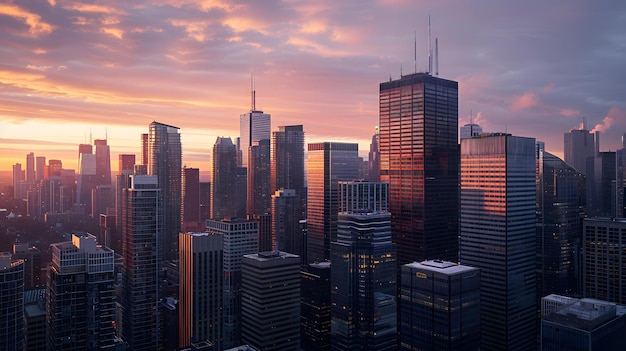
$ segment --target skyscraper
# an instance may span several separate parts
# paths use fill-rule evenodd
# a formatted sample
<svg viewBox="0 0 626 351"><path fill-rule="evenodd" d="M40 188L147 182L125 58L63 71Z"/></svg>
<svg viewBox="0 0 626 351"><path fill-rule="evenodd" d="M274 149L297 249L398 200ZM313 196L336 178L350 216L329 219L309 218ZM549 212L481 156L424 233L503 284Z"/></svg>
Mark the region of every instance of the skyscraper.
<svg viewBox="0 0 626 351"><path fill-rule="evenodd" d="M119 154L118 157L118 170L119 168L118 174L122 174L124 170L129 171L135 170L134 169L134 167L136 160L135 154Z"/></svg>
<svg viewBox="0 0 626 351"><path fill-rule="evenodd" d="M380 181L380 158L379 135L379 129L377 125L376 127L375 133L372 137L370 145L370 150L368 156L368 165L367 180L372 181Z"/></svg>
<svg viewBox="0 0 626 351"><path fill-rule="evenodd" d="M276 191L272 198L272 236L276 250L287 252L298 255L301 255L303 251L303 237L300 223L301 211L301 202L299 197L294 189L282 189Z"/></svg>
<svg viewBox="0 0 626 351"><path fill-rule="evenodd" d="M391 217L389 213L379 212L358 213L343 212L339 214L337 240L331 243L331 350L396 350L397 337L396 270L396 246L391 240Z"/></svg>
<svg viewBox="0 0 626 351"><path fill-rule="evenodd" d="M79 144L79 170L77 183L76 204L81 205L85 214L91 214L91 201L92 189L94 189L97 184L96 161L96 156L92 152L92 146L89 144Z"/></svg>
<svg viewBox="0 0 626 351"><path fill-rule="evenodd" d="M182 199L181 222L181 227L183 232L192 231L200 231L204 226L204 222L201 223L200 214L200 193L199 168L190 168L184 167L182 174Z"/></svg>
<svg viewBox="0 0 626 351"><path fill-rule="evenodd" d="M587 175L587 159L594 156L600 150L596 150L596 143L594 134L589 132L583 125L583 129L571 129L568 133L564 133L564 161L578 171L584 175Z"/></svg>
<svg viewBox="0 0 626 351"><path fill-rule="evenodd" d="M130 345L133 350L153 350L157 348L160 342L158 281L159 263L159 238L162 233L162 203L157 176L131 175L125 179L126 186L123 190L122 205L123 268L124 267L122 300L123 312L122 327L123 339Z"/></svg>
<svg viewBox="0 0 626 351"><path fill-rule="evenodd" d="M338 187L338 182L353 180L358 177L358 144L352 143L323 142L308 144L308 159L307 163L308 171L307 212L308 237L307 248L308 262L322 261L329 259L330 243L337 239Z"/></svg>
<svg viewBox="0 0 626 351"><path fill-rule="evenodd" d="M44 156L37 156L35 161L35 165L36 175L35 177L37 181L43 180L44 179L45 171L46 157Z"/></svg>
<svg viewBox="0 0 626 351"><path fill-rule="evenodd" d="M255 105L254 98L253 96L252 108L250 111L244 114L240 115L240 146L242 153L242 166L247 168L248 162L248 157L249 147L252 146L254 141L258 141L266 139L270 140L271 122L271 115L263 113L263 111L256 110Z"/></svg>
<svg viewBox="0 0 626 351"><path fill-rule="evenodd" d="M242 277L242 309L241 313L242 327L242 342L249 344L261 350L272 351L300 351L300 258L296 255L279 251L271 251L254 254L244 255L241 263Z"/></svg>
<svg viewBox="0 0 626 351"><path fill-rule="evenodd" d="M24 173L22 169L22 165L19 163L17 163L12 166L13 182L13 188L14 194L13 198L16 199L22 199L24 196L20 190L21 184L24 180Z"/></svg>
<svg viewBox="0 0 626 351"><path fill-rule="evenodd" d="M179 128L154 121L149 125L148 153L148 175L158 176L158 186L161 191L163 210L163 227L161 233L159 247L160 251L159 258L165 260L171 260L177 257L178 234L180 230L181 218L181 189L182 149Z"/></svg>
<svg viewBox="0 0 626 351"><path fill-rule="evenodd" d="M71 241L52 244L52 262L49 269L47 291L47 349L52 350L90 350L113 349L114 345L114 311L115 307L114 294L114 252L108 247L97 245L95 236L87 233L73 233Z"/></svg>
<svg viewBox="0 0 626 351"><path fill-rule="evenodd" d="M400 308L400 350L451 350L480 350L480 269L439 260L426 261L407 264L401 267Z"/></svg>
<svg viewBox="0 0 626 351"><path fill-rule="evenodd" d="M218 137L213 147L212 162L211 189L211 218L218 220L228 216L237 216L236 190L237 166L237 159L235 146L230 138L222 137Z"/></svg>
<svg viewBox="0 0 626 351"><path fill-rule="evenodd" d="M253 220L244 220L227 218L220 220L206 220L206 232L223 236L223 258L224 270L223 275L224 279L223 286L224 291L223 308L223 348L231 348L240 345L241 341L241 295L242 291L241 282L241 260L244 255L251 254L258 252L258 222Z"/></svg>
<svg viewBox="0 0 626 351"><path fill-rule="evenodd" d="M621 304L626 303L626 219L594 218L585 218L583 225L583 268L582 277L585 297L609 301Z"/></svg>
<svg viewBox="0 0 626 351"><path fill-rule="evenodd" d="M582 232L581 219L584 213L585 189L585 177L578 171L557 157L541 149L537 156L537 181L536 185L537 225L537 302L543 297L550 294L573 295L580 293L580 259Z"/></svg>
<svg viewBox="0 0 626 351"><path fill-rule="evenodd" d="M180 233L179 238L180 257L179 264L180 274L179 291L179 348L187 347L196 342L208 340L214 344L217 350L221 350L222 328L223 290L223 236L219 234L197 233Z"/></svg>
<svg viewBox="0 0 626 351"><path fill-rule="evenodd" d="M483 132L482 128L478 124L470 123L471 124L466 124L460 128L460 139L463 139L470 138L477 135L481 134Z"/></svg>
<svg viewBox="0 0 626 351"><path fill-rule="evenodd" d="M10 351L22 351L24 340L23 308L24 276L24 260L12 260L12 255L7 252L0 252L0 349Z"/></svg>
<svg viewBox="0 0 626 351"><path fill-rule="evenodd" d="M380 83L379 108L380 180L389 183L389 209L392 215L392 235L398 249L398 262L402 264L435 258L456 262L458 253L458 187L459 157L458 134L458 83L432 76L426 73L417 73L403 76L399 79Z"/></svg>
<svg viewBox="0 0 626 351"><path fill-rule="evenodd" d="M256 216L269 213L271 206L271 194L274 192L270 190L270 139L263 139L258 141L254 141L249 148L248 158L247 181L247 207L246 214Z"/></svg>
<svg viewBox="0 0 626 351"><path fill-rule="evenodd" d="M35 164L35 157L33 152L30 152L30 153L26 155L26 182L30 184L34 184L36 175Z"/></svg>
<svg viewBox="0 0 626 351"><path fill-rule="evenodd" d="M277 131L272 132L271 149L271 172L270 191L273 192L282 188L287 189L294 189L302 202L301 216L305 216L306 192L304 179L305 169L304 153L305 147L305 135L302 125L291 125L289 126L279 126Z"/></svg>
<svg viewBox="0 0 626 351"><path fill-rule="evenodd" d="M97 139L93 141L95 146L96 170L96 185L111 185L111 169L110 152L110 148L107 143L107 139L101 140Z"/></svg>
<svg viewBox="0 0 626 351"><path fill-rule="evenodd" d="M531 138L518 137L507 134L495 134L461 140L461 173L460 264L481 268L481 350L534 350L536 341L535 324L536 308L535 304L536 282L535 261L536 251L535 140Z"/></svg>
<svg viewBox="0 0 626 351"><path fill-rule="evenodd" d="M388 212L388 184L383 182L373 181L339 181L339 212L354 212L371 211Z"/></svg>

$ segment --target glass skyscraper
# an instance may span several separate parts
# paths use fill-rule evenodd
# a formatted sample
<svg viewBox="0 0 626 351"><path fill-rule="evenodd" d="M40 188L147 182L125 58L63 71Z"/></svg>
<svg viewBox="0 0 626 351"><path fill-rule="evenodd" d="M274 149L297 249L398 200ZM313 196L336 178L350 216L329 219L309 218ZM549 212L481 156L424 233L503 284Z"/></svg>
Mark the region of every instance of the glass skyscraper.
<svg viewBox="0 0 626 351"><path fill-rule="evenodd" d="M253 141L258 141L266 139L270 140L271 122L271 115L263 113L263 111L258 111L254 107L247 113L240 115L240 146L242 154L242 166L247 168L248 162L248 148L253 145Z"/></svg>
<svg viewBox="0 0 626 351"><path fill-rule="evenodd" d="M218 137L213 147L212 159L211 190L211 196L210 207L212 219L220 220L228 216L237 216L238 211L238 207L236 195L237 165L237 154L235 146L230 137Z"/></svg>
<svg viewBox="0 0 626 351"><path fill-rule="evenodd" d="M536 279L535 264L536 248L535 139L518 137L507 134L494 134L461 140L461 171L460 264L481 268L481 350L534 350L536 342Z"/></svg>
<svg viewBox="0 0 626 351"><path fill-rule="evenodd" d="M389 210L392 215L392 235L398 249L398 262L402 264L435 258L453 261L458 260L458 183L459 161L458 132L458 83L422 73L404 75L399 79L380 83L379 112L380 181L389 182Z"/></svg>
<svg viewBox="0 0 626 351"><path fill-rule="evenodd" d="M302 125L292 125L290 126L279 126L277 131L272 132L271 147L271 157L270 161L271 165L270 189L272 192L282 189L294 189L300 198L301 204L300 216L304 216L306 205L305 172L304 150L305 135Z"/></svg>
<svg viewBox="0 0 626 351"><path fill-rule="evenodd" d="M24 311L23 299L24 285L24 259L12 260L12 255L8 252L0 252L0 350L21 351L24 345L24 338L25 334L23 321Z"/></svg>

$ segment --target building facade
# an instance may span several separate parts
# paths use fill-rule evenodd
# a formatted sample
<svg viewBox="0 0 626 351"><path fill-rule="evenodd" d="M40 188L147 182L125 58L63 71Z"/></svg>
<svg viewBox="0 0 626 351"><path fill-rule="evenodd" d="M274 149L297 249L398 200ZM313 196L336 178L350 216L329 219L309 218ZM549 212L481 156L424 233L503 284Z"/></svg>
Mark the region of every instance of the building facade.
<svg viewBox="0 0 626 351"><path fill-rule="evenodd" d="M258 141L253 142L248 151L247 188L246 214L254 216L262 215L270 212L271 204L271 195L273 192L270 188L270 139L263 139Z"/></svg>
<svg viewBox="0 0 626 351"><path fill-rule="evenodd" d="M183 232L192 231L200 231L204 226L204 221L200 219L200 186L199 169L183 167L182 176L182 197L181 220L181 227Z"/></svg>
<svg viewBox="0 0 626 351"><path fill-rule="evenodd" d="M242 166L247 168L249 147L253 145L253 141L268 140L270 139L271 125L271 115L255 109L254 103L252 108L249 112L240 115L240 149L242 153Z"/></svg>
<svg viewBox="0 0 626 351"><path fill-rule="evenodd" d="M301 266L301 312L300 316L301 340L301 348L306 351L330 351L331 324L331 286L330 282L331 276L331 262L321 262Z"/></svg>
<svg viewBox="0 0 626 351"><path fill-rule="evenodd" d="M380 181L389 183L389 209L392 215L392 235L398 249L398 259L401 264L435 258L454 261L458 260L458 190L459 158L458 135L458 83L432 76L426 73L417 73L403 76L399 79L380 83L379 104Z"/></svg>
<svg viewBox="0 0 626 351"><path fill-rule="evenodd" d="M272 132L271 147L271 162L270 191L274 192L281 189L294 189L300 198L301 204L301 218L305 218L306 202L305 173L305 159L304 155L305 147L305 135L302 125L291 125L289 126L279 126L277 131Z"/></svg>
<svg viewBox="0 0 626 351"><path fill-rule="evenodd" d="M24 261L20 259L14 261L10 252L0 252L0 349L9 351L22 351L24 343L23 304L24 282Z"/></svg>
<svg viewBox="0 0 626 351"><path fill-rule="evenodd" d="M237 216L238 211L236 197L237 163L237 152L235 146L230 138L218 137L213 148L211 183L211 200L210 204L211 218L218 220L230 216Z"/></svg>
<svg viewBox="0 0 626 351"><path fill-rule="evenodd" d="M300 224L301 212L301 203L300 198L294 189L282 189L276 191L272 198L272 236L275 249L281 251L288 252L300 256L303 251L303 236Z"/></svg>

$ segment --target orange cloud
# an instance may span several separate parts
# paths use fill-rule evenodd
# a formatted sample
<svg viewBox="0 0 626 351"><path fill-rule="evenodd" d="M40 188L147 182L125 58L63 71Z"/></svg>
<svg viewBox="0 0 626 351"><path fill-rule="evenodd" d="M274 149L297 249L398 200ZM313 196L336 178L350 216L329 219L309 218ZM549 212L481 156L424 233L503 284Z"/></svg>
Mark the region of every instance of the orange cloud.
<svg viewBox="0 0 626 351"><path fill-rule="evenodd" d="M299 50L316 54L321 56L328 57L345 57L350 56L354 54L354 52L343 50L339 50L330 48L322 44L300 37L290 37L287 41L288 44L296 46Z"/></svg>
<svg viewBox="0 0 626 351"><path fill-rule="evenodd" d="M176 27L184 27L186 32L190 38L192 38L197 41L202 42L206 39L205 35L205 31L208 24L204 22L198 21L173 20L169 20L171 24Z"/></svg>
<svg viewBox="0 0 626 351"><path fill-rule="evenodd" d="M0 4L0 15L5 15L19 19L29 26L29 32L32 36L36 36L40 34L47 34L51 33L54 28L53 26L47 23L42 21L41 16L37 14L31 13L15 5L9 4Z"/></svg>
<svg viewBox="0 0 626 351"><path fill-rule="evenodd" d="M609 111L607 115L603 118L602 122L596 125L591 132L593 133L597 131L602 132L607 132L611 127L616 120L622 123L626 122L626 110L622 110L616 107L612 107Z"/></svg>
<svg viewBox="0 0 626 351"><path fill-rule="evenodd" d="M111 14L116 14L123 15L127 14L123 11L113 7L91 4L75 3L70 5L63 5L63 8L67 10L72 10L80 12L94 13Z"/></svg>
<svg viewBox="0 0 626 351"><path fill-rule="evenodd" d="M222 24L231 28L234 32L239 33L247 31L255 31L267 35L268 33L265 29L266 25L260 22L250 18L242 17L230 17L222 21Z"/></svg>
<svg viewBox="0 0 626 351"><path fill-rule="evenodd" d="M115 37L120 40L123 39L124 31L118 28L113 28L105 27L100 30L103 32L103 33L111 35Z"/></svg>
<svg viewBox="0 0 626 351"><path fill-rule="evenodd" d="M537 96L531 92L527 92L522 95L514 98L511 108L515 111L531 108L538 105L539 103Z"/></svg>

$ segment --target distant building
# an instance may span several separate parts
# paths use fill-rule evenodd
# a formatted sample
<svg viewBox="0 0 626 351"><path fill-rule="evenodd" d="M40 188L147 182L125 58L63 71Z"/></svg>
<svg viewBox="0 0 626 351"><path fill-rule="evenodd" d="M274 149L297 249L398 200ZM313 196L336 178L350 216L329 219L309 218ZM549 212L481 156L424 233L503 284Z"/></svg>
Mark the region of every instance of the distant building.
<svg viewBox="0 0 626 351"><path fill-rule="evenodd" d="M95 147L96 169L96 184L110 186L111 184L111 169L110 152L110 148L107 143L107 139L101 140L96 139L94 142Z"/></svg>
<svg viewBox="0 0 626 351"><path fill-rule="evenodd" d="M282 189L294 189L301 202L301 207L300 214L301 218L305 218L306 202L305 171L305 135L302 125L291 125L289 126L279 126L277 131L272 132L271 147L271 170L270 191L273 192Z"/></svg>
<svg viewBox="0 0 626 351"><path fill-rule="evenodd" d="M0 349L10 351L18 351L22 350L24 343L23 305L24 279L24 260L12 260L12 253L4 252L0 252Z"/></svg>
<svg viewBox="0 0 626 351"><path fill-rule="evenodd" d="M368 156L368 160L367 181L380 181L380 159L379 136L379 129L377 125L375 133L372 137L370 148Z"/></svg>
<svg viewBox="0 0 626 351"><path fill-rule="evenodd" d="M270 139L261 139L263 140L253 141L251 146L249 146L248 151L247 186L246 215L256 216L265 214L270 212L271 206L271 195L273 192L270 188Z"/></svg>
<svg viewBox="0 0 626 351"><path fill-rule="evenodd" d="M114 328L114 313L115 305L113 283L114 285L114 252L109 248L97 245L95 236L87 233L73 233L71 241L52 244L52 262L49 267L47 291L47 350L89 350L112 349L115 341Z"/></svg>
<svg viewBox="0 0 626 351"><path fill-rule="evenodd" d="M254 142L266 139L270 140L271 122L271 115L258 110L257 111L254 105L254 97L252 109L248 112L240 115L240 146L242 153L242 167L248 167L248 157L249 147L253 145Z"/></svg>
<svg viewBox="0 0 626 351"><path fill-rule="evenodd" d="M300 317L301 339L301 348L305 351L329 351L331 346L330 340L331 334L331 285L330 281L331 275L331 266L330 262L320 262L302 266L300 271L301 277L301 308Z"/></svg>
<svg viewBox="0 0 626 351"><path fill-rule="evenodd" d="M468 350L480 350L480 269L439 260L431 260L403 265L401 269L400 308L400 350Z"/></svg>
<svg viewBox="0 0 626 351"><path fill-rule="evenodd" d="M587 175L587 158L593 158L599 150L596 147L595 135L586 129L571 129L568 133L564 133L564 161L573 167L578 171L584 175Z"/></svg>
<svg viewBox="0 0 626 351"><path fill-rule="evenodd" d="M236 216L238 211L236 200L237 159L235 146L230 138L218 137L213 147L212 162L211 189L211 201L210 205L211 211L211 219L219 220L228 216Z"/></svg>
<svg viewBox="0 0 626 351"><path fill-rule="evenodd" d="M13 243L13 260L24 259L24 289L27 290L43 285L41 277L41 251L36 247L27 243Z"/></svg>
<svg viewBox="0 0 626 351"><path fill-rule="evenodd" d="M255 254L244 255L241 263L242 277L242 309L241 313L242 333L242 341L265 351L300 351L300 258L296 255L279 251L272 251Z"/></svg>
<svg viewBox="0 0 626 351"><path fill-rule="evenodd" d="M135 154L119 154L118 159L118 174L122 174L125 171L133 171L134 169L135 164L136 160Z"/></svg>
<svg viewBox="0 0 626 351"><path fill-rule="evenodd" d="M579 299L573 299L557 295L549 295L542 299L541 335L541 351L558 351L562 350L573 351L616 351L626 349L626 339L624 335L626 331L626 306L616 304L611 302L587 298Z"/></svg>
<svg viewBox="0 0 626 351"><path fill-rule="evenodd" d="M584 296L588 297L622 304L626 304L626 219L592 218L585 218L583 224L583 270L582 275L584 291Z"/></svg>
<svg viewBox="0 0 626 351"><path fill-rule="evenodd" d="M275 245L276 250L287 252L300 256L303 251L303 237L300 224L301 212L301 203L300 198L294 189L282 189L276 191L272 198L272 235Z"/></svg>
<svg viewBox="0 0 626 351"><path fill-rule="evenodd" d="M44 156L37 156L35 162L36 177L35 175L36 181L38 181L43 180L45 176L45 171L46 157Z"/></svg>
<svg viewBox="0 0 626 351"><path fill-rule="evenodd" d="M482 128L479 124L469 123L471 124L466 124L460 128L460 139L464 139L479 135L483 132Z"/></svg>
<svg viewBox="0 0 626 351"><path fill-rule="evenodd" d="M204 226L204 220L207 218L201 220L200 215L200 199L201 195L200 191L199 170L198 168L191 168L183 167L182 174L182 192L181 227L183 232L192 231L200 231Z"/></svg>
<svg viewBox="0 0 626 351"><path fill-rule="evenodd" d="M587 158L587 199L586 203L588 216L616 217L616 175L617 171L616 164L616 152L597 152L594 158Z"/></svg>

